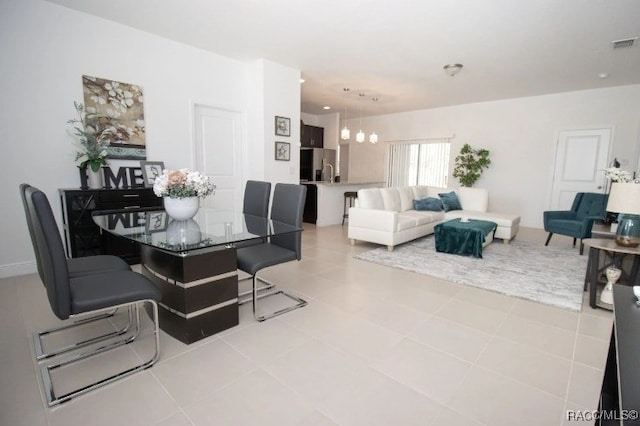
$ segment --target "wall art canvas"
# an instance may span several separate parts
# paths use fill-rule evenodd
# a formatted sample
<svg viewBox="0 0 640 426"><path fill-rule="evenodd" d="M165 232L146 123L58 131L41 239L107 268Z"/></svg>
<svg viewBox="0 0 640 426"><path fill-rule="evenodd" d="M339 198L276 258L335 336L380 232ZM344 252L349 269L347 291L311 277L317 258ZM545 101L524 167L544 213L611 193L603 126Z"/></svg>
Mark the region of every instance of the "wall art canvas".
<svg viewBox="0 0 640 426"><path fill-rule="evenodd" d="M109 139L108 158L146 160L146 151L143 89L138 85L82 75L84 101L87 112L92 108L99 117L99 125L98 132L111 128Z"/></svg>

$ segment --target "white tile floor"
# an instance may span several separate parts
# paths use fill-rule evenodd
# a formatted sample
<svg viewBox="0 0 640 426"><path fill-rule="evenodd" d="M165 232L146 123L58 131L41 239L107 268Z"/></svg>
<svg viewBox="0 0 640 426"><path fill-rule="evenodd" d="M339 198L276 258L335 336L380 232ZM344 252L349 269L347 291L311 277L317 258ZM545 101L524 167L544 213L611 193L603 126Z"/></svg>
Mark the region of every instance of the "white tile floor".
<svg viewBox="0 0 640 426"><path fill-rule="evenodd" d="M305 228L303 261L268 269L263 275L309 300L307 307L259 324L252 319L250 303L241 307L241 325L187 347L162 332L160 361L150 369L52 409L46 408L32 355L31 331L57 324L46 302L44 290L35 274L0 280L0 425L253 425L445 425L573 425L565 419L567 410L596 409L612 324L611 312L589 309L586 299L580 314L352 259L353 255L375 247L369 244L348 245L345 227ZM112 363L104 358L97 363L59 372L59 387L80 380ZM149 354L151 340L148 334L118 359ZM522 229L517 238L543 244L545 235L540 230ZM569 245L569 240L554 236L554 245Z"/></svg>

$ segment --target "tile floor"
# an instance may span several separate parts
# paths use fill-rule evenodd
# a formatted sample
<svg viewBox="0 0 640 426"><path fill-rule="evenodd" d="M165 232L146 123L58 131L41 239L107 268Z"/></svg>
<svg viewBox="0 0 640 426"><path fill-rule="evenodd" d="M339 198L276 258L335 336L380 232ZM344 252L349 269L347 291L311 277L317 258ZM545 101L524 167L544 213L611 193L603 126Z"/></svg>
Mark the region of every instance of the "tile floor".
<svg viewBox="0 0 640 426"><path fill-rule="evenodd" d="M612 324L611 312L590 309L586 300L580 314L352 259L353 255L375 247L369 244L348 245L345 226L318 228L305 226L303 261L271 268L262 275L309 300L308 306L260 324L253 320L250 303L240 308L241 325L188 346L161 333L162 358L150 369L54 408L45 408L39 378L32 355L31 332L57 323L48 307L42 285L35 274L0 280L0 425L255 425L573 425L565 419L567 410L594 410L597 404ZM98 363L61 371L53 379L62 388L131 357L149 354L151 339L148 333L114 360L106 356ZM543 244L545 235L540 230L522 229L517 238ZM554 237L553 245L569 245L569 240Z"/></svg>

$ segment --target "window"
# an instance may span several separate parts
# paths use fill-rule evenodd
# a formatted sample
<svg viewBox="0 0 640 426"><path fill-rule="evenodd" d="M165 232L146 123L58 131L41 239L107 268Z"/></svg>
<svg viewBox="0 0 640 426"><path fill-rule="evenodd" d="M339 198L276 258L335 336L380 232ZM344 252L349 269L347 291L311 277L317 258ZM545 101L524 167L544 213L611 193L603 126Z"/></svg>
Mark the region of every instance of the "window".
<svg viewBox="0 0 640 426"><path fill-rule="evenodd" d="M449 140L438 139L432 142L424 141L413 143L402 142L390 144L389 167L388 173L390 186L426 185L440 187L446 187L449 172L450 144Z"/></svg>

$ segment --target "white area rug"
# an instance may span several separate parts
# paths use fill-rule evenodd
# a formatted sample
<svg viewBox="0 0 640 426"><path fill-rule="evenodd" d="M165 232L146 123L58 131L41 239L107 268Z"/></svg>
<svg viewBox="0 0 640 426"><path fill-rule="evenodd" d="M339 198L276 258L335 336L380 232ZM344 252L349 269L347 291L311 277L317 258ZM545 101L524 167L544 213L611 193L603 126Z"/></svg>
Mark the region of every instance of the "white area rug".
<svg viewBox="0 0 640 426"><path fill-rule="evenodd" d="M483 259L436 252L434 247L435 241L432 235L396 247L394 251L389 253L385 246L355 256L355 258L443 279L457 283L472 286L553 306L575 311L581 311L583 296L583 287L588 255L580 256L578 250L549 247L538 244L515 241L504 245L500 240L490 244L483 249Z"/></svg>

